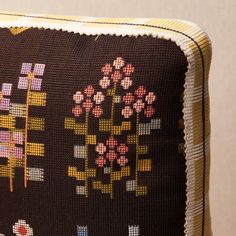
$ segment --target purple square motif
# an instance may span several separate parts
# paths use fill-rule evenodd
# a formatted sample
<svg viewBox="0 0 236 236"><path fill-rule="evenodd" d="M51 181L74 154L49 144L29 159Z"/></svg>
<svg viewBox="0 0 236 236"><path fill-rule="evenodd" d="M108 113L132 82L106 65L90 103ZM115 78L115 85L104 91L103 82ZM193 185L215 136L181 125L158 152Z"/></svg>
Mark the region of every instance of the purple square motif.
<svg viewBox="0 0 236 236"><path fill-rule="evenodd" d="M28 87L28 81L27 77L19 77L18 85L18 89L27 89Z"/></svg>
<svg viewBox="0 0 236 236"><path fill-rule="evenodd" d="M8 158L9 156L9 150L8 146L2 145L0 145L0 157L4 157Z"/></svg>
<svg viewBox="0 0 236 236"><path fill-rule="evenodd" d="M11 95L12 85L11 83L3 83L2 86L2 94L6 96L10 96Z"/></svg>
<svg viewBox="0 0 236 236"><path fill-rule="evenodd" d="M14 132L13 135L13 142L16 144L21 144L22 146L23 142L23 133L19 132Z"/></svg>
<svg viewBox="0 0 236 236"><path fill-rule="evenodd" d="M8 131L0 131L0 142L5 143L11 142L10 141L10 132Z"/></svg>
<svg viewBox="0 0 236 236"><path fill-rule="evenodd" d="M41 90L42 79L38 78L34 78L32 81L31 85L31 89L34 90Z"/></svg>
<svg viewBox="0 0 236 236"><path fill-rule="evenodd" d="M0 110L9 111L10 103L10 99L6 98L2 98L2 100L0 102Z"/></svg>
<svg viewBox="0 0 236 236"><path fill-rule="evenodd" d="M14 147L14 157L17 159L22 159L23 153L23 149L20 147Z"/></svg>
<svg viewBox="0 0 236 236"><path fill-rule="evenodd" d="M36 75L42 76L44 73L45 64L35 64L34 69L35 76Z"/></svg>
<svg viewBox="0 0 236 236"><path fill-rule="evenodd" d="M21 74L27 74L31 71L32 65L32 63L22 63L21 72Z"/></svg>

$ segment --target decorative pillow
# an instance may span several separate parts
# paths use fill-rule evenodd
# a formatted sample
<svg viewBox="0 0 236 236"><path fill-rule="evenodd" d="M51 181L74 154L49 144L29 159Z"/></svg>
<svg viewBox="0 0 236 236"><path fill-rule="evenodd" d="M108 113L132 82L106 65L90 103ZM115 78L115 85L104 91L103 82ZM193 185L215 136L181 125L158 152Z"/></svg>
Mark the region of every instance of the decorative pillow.
<svg viewBox="0 0 236 236"><path fill-rule="evenodd" d="M50 16L3 13L0 16L0 190L0 236L11 236L182 236L206 236L211 235L208 195L209 189L209 139L210 135L208 81L208 76L211 58L211 43L206 33L196 25L185 21L170 19L116 19Z"/></svg>

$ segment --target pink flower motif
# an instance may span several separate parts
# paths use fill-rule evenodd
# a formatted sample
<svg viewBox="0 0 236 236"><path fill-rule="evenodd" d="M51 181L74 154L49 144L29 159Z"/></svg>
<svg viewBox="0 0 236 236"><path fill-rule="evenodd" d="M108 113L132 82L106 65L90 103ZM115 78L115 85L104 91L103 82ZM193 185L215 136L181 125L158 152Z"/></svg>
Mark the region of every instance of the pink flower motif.
<svg viewBox="0 0 236 236"><path fill-rule="evenodd" d="M134 95L130 92L125 94L123 97L123 101L125 105L121 112L125 119L126 118L130 118L133 114L133 108L137 113L141 113L143 109L144 111L144 115L145 113L146 117L150 117L155 113L155 109L151 106L148 105L152 104L156 99L156 95L152 92L148 92L148 94L147 95L147 90L143 87L145 86L139 86L135 91L135 95ZM145 108L146 106L146 110Z"/></svg>
<svg viewBox="0 0 236 236"><path fill-rule="evenodd" d="M113 67L114 65L115 69L119 69L118 70L122 68L123 67L125 62L124 61L122 57L117 57L116 60L113 61Z"/></svg>
<svg viewBox="0 0 236 236"><path fill-rule="evenodd" d="M124 166L128 163L128 159L124 156L120 156L120 157L117 161L117 162L120 166Z"/></svg>
<svg viewBox="0 0 236 236"><path fill-rule="evenodd" d="M99 81L99 85L104 89L105 89L110 86L110 79L106 76L104 77Z"/></svg>
<svg viewBox="0 0 236 236"><path fill-rule="evenodd" d="M119 70L116 70L111 76L112 79L115 84L119 82L122 78L122 75Z"/></svg>
<svg viewBox="0 0 236 236"><path fill-rule="evenodd" d="M148 104L152 104L156 99L156 95L152 92L149 92L148 95L147 94L145 99Z"/></svg>
<svg viewBox="0 0 236 236"><path fill-rule="evenodd" d="M18 222L16 222L13 226L13 233L17 236L33 236L33 229L29 226L31 225L27 224L25 220L18 220Z"/></svg>
<svg viewBox="0 0 236 236"><path fill-rule="evenodd" d="M141 109L144 109L145 105L142 101L143 100L139 99L133 104L133 108L137 111L135 112L139 113L143 110Z"/></svg>
<svg viewBox="0 0 236 236"><path fill-rule="evenodd" d="M84 107L86 112L90 112L90 110L91 110L93 106L93 101L92 103L91 99L87 98L85 101L84 103L83 101L83 107Z"/></svg>
<svg viewBox="0 0 236 236"><path fill-rule="evenodd" d="M92 85L88 85L84 90L84 95L81 91L77 91L73 96L73 100L74 100L76 104L83 104L81 106L75 105L76 106L72 109L72 113L77 117L79 117L83 112L83 108L87 114L89 112L92 110L92 114L97 118L101 116L103 114L103 110L101 106L95 105L95 107L94 108L94 103L96 104L100 104L105 100L105 96L101 93L103 92L97 92L95 95L95 91Z"/></svg>
<svg viewBox="0 0 236 236"><path fill-rule="evenodd" d="M128 163L128 160L125 155L127 154L128 150L128 146L123 143L121 143L119 144L117 140L113 137L111 137L106 141L106 145L105 145L102 143L98 143L95 150L99 154L96 160L95 161L97 166L99 167L103 167L106 163L106 159L110 161L108 162L114 162L116 159L117 164L118 164L121 166L125 166L126 163Z"/></svg>
<svg viewBox="0 0 236 236"><path fill-rule="evenodd" d="M130 106L125 106L122 110L122 114L124 117L125 118L130 118L133 114L133 108L132 110Z"/></svg>
<svg viewBox="0 0 236 236"><path fill-rule="evenodd" d="M146 117L150 117L149 118L153 116L155 112L155 109L151 106L147 106L147 107L144 112L144 115L145 113Z"/></svg>
<svg viewBox="0 0 236 236"><path fill-rule="evenodd" d="M131 88L133 81L129 78L131 77L125 77L121 82L121 86L125 89L129 89L130 86Z"/></svg>
<svg viewBox="0 0 236 236"><path fill-rule="evenodd" d="M79 117L82 113L82 109L80 105L76 105L73 109L72 107L72 113L73 113L75 117Z"/></svg>
<svg viewBox="0 0 236 236"><path fill-rule="evenodd" d="M128 152L128 147L124 144L120 144L117 148L117 150L119 153L124 155L125 154Z"/></svg>
<svg viewBox="0 0 236 236"><path fill-rule="evenodd" d="M109 63L106 64L102 67L101 72L103 72L104 75L108 75L112 72L112 68L111 64L107 64Z"/></svg>
<svg viewBox="0 0 236 236"><path fill-rule="evenodd" d="M103 143L98 143L98 145L96 147L96 152L97 152L102 155L106 152L107 148Z"/></svg>
<svg viewBox="0 0 236 236"><path fill-rule="evenodd" d="M95 107L92 112L94 115L94 116L98 118L99 117L103 114L103 108L102 110L101 106L95 106Z"/></svg>
<svg viewBox="0 0 236 236"><path fill-rule="evenodd" d="M132 72L133 74L134 71L134 66L133 68L132 64L128 64L123 68L123 73L124 71L125 75L130 76Z"/></svg>
<svg viewBox="0 0 236 236"><path fill-rule="evenodd" d="M88 85L84 90L84 93L88 96L86 97L91 97L94 93L94 89L92 85Z"/></svg>
<svg viewBox="0 0 236 236"><path fill-rule="evenodd" d="M106 141L106 145L109 146L110 149L114 149L118 144L117 140L116 140L112 137L111 137Z"/></svg>
<svg viewBox="0 0 236 236"><path fill-rule="evenodd" d="M136 89L135 93L138 98L142 98L147 92L145 88L143 87L145 86L139 86L137 90Z"/></svg>
<svg viewBox="0 0 236 236"><path fill-rule="evenodd" d="M104 77L99 81L99 85L104 89L108 88L112 82L115 84L119 83L120 80L121 82L121 86L125 89L127 89L132 86L133 82L131 78L129 77L134 71L134 67L130 64L126 64L125 66L125 60L121 57L117 57L113 62L113 64L106 64L102 67L101 71L103 72Z"/></svg>
<svg viewBox="0 0 236 236"><path fill-rule="evenodd" d="M131 93L126 93L125 97L124 95L123 97L123 101L125 104L126 105L130 105L134 100L135 99L133 94Z"/></svg>
<svg viewBox="0 0 236 236"><path fill-rule="evenodd" d="M102 101L103 103L105 96L101 93L103 92L97 92L96 95L95 94L93 98L96 103L97 104L101 104Z"/></svg>
<svg viewBox="0 0 236 236"><path fill-rule="evenodd" d="M117 152L116 154L115 150L109 150L107 154L106 155L107 159L111 162L115 160L117 157Z"/></svg>
<svg viewBox="0 0 236 236"><path fill-rule="evenodd" d="M83 101L84 97L84 95L80 92L82 91L77 91L73 96L73 100L78 104L79 104Z"/></svg>
<svg viewBox="0 0 236 236"><path fill-rule="evenodd" d="M96 163L98 167L104 167L106 163L106 159L104 158L102 157L104 156L100 156L96 159Z"/></svg>

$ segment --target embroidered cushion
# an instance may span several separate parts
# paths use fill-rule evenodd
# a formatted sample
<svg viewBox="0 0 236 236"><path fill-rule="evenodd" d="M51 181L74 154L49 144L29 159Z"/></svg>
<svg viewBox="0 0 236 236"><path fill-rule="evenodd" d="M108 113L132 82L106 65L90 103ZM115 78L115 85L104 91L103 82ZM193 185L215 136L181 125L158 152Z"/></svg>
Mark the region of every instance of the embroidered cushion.
<svg viewBox="0 0 236 236"><path fill-rule="evenodd" d="M4 13L0 15L0 192L0 234L6 236L101 236L176 236L211 235L208 194L209 190L210 126L209 115L208 76L211 58L211 43L205 32L195 24L186 21L165 19L114 19L31 15Z"/></svg>

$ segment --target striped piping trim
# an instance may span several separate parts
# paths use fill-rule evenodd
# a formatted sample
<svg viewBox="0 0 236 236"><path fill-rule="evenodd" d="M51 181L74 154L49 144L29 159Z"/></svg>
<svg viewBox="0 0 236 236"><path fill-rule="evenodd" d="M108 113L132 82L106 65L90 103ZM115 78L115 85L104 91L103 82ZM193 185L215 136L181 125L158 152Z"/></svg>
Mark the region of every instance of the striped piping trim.
<svg viewBox="0 0 236 236"><path fill-rule="evenodd" d="M170 19L117 19L113 18L107 19L102 18L80 17L69 17L42 15L21 14L7 13L0 13L0 27L8 28L12 27L41 28L54 30L58 30L89 35L105 35L130 36L142 36L147 35L173 41L182 50L186 57L188 62L188 69L186 76L184 87L184 103L183 114L185 127L184 132L186 159L187 187L186 192L187 196L185 226L185 236L200 235L212 235L210 225L205 223L206 219L205 214L205 210L208 205L208 192L205 191L205 187L206 163L206 132L205 134L206 125L205 114L209 112L205 107L208 94L208 86L207 82L209 66L211 58L211 43L206 33L195 24L185 21ZM195 175L195 165L196 158L192 151L196 149L199 154L199 158L203 159L202 190L202 198L200 202L196 204ZM193 141L194 135L194 124L198 122L193 119L193 104L199 101L201 102L201 110L202 118L200 123L202 127L202 141L200 145L196 146ZM202 75L200 76L202 84L196 88L196 65L200 60ZM203 208L200 214L202 214L202 225L196 228L194 225L194 217L199 215L199 209ZM210 52L208 57L204 56L206 49Z"/></svg>

